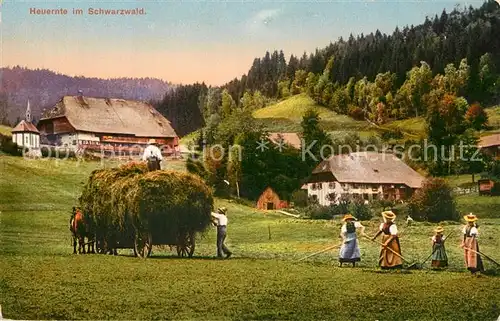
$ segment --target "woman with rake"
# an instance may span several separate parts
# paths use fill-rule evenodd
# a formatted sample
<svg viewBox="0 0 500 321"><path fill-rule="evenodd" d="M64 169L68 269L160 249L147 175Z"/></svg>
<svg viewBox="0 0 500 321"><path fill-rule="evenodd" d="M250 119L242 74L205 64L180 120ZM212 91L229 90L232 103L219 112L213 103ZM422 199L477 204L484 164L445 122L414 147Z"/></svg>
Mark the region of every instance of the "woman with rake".
<svg viewBox="0 0 500 321"><path fill-rule="evenodd" d="M382 269L398 269L402 268L401 249L398 234L398 230L396 224L394 223L396 216L392 211L383 211L382 215L384 222L380 224L379 230L377 234L372 238L373 242L380 234L383 234L382 239L382 246L379 259L379 264Z"/></svg>
<svg viewBox="0 0 500 321"><path fill-rule="evenodd" d="M340 235L342 238L342 245L340 249L339 256L339 264L341 268L344 263L351 263L354 268L356 263L360 261L360 251L356 231L359 228L361 231L361 235L365 235L364 234L365 227L354 217L350 214L346 214L343 219L344 223L342 226Z"/></svg>
<svg viewBox="0 0 500 321"><path fill-rule="evenodd" d="M442 226L438 226L435 230L435 234L432 238L432 256L431 267L435 269L443 268L448 266L448 260L444 244L446 238L443 234L444 230Z"/></svg>
<svg viewBox="0 0 500 321"><path fill-rule="evenodd" d="M482 259L479 253L479 248L477 240L479 234L478 227L476 223L477 217L471 213L463 217L468 224L462 229L463 235L463 240L461 246L464 250L465 265L469 271L473 274L477 272L483 272L484 270Z"/></svg>

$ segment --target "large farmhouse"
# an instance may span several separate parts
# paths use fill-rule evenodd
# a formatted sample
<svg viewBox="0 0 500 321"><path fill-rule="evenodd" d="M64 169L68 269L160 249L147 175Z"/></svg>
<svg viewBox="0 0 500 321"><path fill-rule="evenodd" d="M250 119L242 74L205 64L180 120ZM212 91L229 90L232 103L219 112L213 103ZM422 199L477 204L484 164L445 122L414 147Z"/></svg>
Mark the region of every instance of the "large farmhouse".
<svg viewBox="0 0 500 321"><path fill-rule="evenodd" d="M178 138L169 121L150 105L143 102L119 99L99 98L80 96L65 96L52 108L44 113L38 124L38 128L42 136L42 143L67 147L77 150L82 150L134 152L138 152L147 145L149 139L155 139L165 154L172 154L178 147Z"/></svg>
<svg viewBox="0 0 500 321"><path fill-rule="evenodd" d="M343 196L357 197L369 201L381 198L387 199L400 200L406 199L411 196L414 191L422 186L424 178L398 158L392 154L371 152L360 152L333 156L321 162L313 171L307 183L308 196L316 200L322 205L329 205L338 201Z"/></svg>

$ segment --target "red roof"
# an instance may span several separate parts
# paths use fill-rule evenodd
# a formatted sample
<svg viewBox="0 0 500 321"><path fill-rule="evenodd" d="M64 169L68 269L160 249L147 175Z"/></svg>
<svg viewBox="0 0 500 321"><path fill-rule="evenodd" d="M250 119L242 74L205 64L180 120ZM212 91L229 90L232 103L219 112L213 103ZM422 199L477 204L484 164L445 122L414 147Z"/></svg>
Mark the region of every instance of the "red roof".
<svg viewBox="0 0 500 321"><path fill-rule="evenodd" d="M481 137L479 142L478 145L480 148L484 148L491 147L500 146L500 134L493 134L495 135L485 136Z"/></svg>
<svg viewBox="0 0 500 321"><path fill-rule="evenodd" d="M301 140L300 136L296 133L276 132L270 132L269 134L269 138L272 142L276 144L280 144L280 142L282 142L289 145L294 148L299 149L301 148Z"/></svg>
<svg viewBox="0 0 500 321"><path fill-rule="evenodd" d="M38 129L30 122L28 122L24 120L22 120L13 130L12 128L12 133L19 132L30 132L39 133Z"/></svg>

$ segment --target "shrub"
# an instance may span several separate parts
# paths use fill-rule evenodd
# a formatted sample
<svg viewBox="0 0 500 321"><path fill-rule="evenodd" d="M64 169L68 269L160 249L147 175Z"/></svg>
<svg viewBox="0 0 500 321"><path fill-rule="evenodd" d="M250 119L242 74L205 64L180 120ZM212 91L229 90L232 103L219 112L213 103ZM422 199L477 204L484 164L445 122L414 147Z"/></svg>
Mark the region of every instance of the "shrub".
<svg viewBox="0 0 500 321"><path fill-rule="evenodd" d="M356 120L364 120L364 112L361 108L357 107L351 107L349 110L349 116Z"/></svg>
<svg viewBox="0 0 500 321"><path fill-rule="evenodd" d="M382 140L387 141L391 140L392 139L400 139L404 137L404 136L401 130L398 127L398 129L387 131L382 132L381 136Z"/></svg>
<svg viewBox="0 0 500 321"><path fill-rule="evenodd" d="M313 204L307 207L305 213L306 216L312 219L326 219L328 220L333 218L334 216L347 214L349 211L347 203L342 203L337 204L333 204L329 206L324 206L317 204Z"/></svg>
<svg viewBox="0 0 500 321"><path fill-rule="evenodd" d="M63 159L72 158L76 158L76 155L74 150L67 148L60 148L53 146L45 146L41 147L41 153L43 157L47 158L47 157Z"/></svg>
<svg viewBox="0 0 500 321"><path fill-rule="evenodd" d="M291 201L293 202L295 207L303 207L307 206L308 200L307 190L298 190L294 192L293 192L291 197Z"/></svg>
<svg viewBox="0 0 500 321"><path fill-rule="evenodd" d="M410 200L410 211L411 215L415 220L424 221L437 222L447 220L458 220L459 216L457 210L451 187L446 183L444 179L438 178L429 178L424 183L421 189L417 190Z"/></svg>
<svg viewBox="0 0 500 321"><path fill-rule="evenodd" d="M373 214L371 210L368 205L365 205L364 202L360 201L353 201L349 206L349 210L351 214L359 220L370 220L373 216Z"/></svg>
<svg viewBox="0 0 500 321"><path fill-rule="evenodd" d="M23 148L12 141L12 137L10 136L0 134L0 150L5 153L14 156L21 156L23 155ZM24 151L26 152L27 150L26 148Z"/></svg>
<svg viewBox="0 0 500 321"><path fill-rule="evenodd" d="M468 125L476 130L480 130L484 128L488 121L488 116L486 112L484 110L479 104L480 103L473 103L468 109L465 116L465 120Z"/></svg>

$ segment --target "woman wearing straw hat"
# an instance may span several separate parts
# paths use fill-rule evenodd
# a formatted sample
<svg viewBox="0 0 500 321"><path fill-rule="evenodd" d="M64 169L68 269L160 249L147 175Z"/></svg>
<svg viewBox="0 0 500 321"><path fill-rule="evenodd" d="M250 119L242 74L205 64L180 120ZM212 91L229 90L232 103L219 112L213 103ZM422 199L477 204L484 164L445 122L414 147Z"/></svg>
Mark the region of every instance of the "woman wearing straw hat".
<svg viewBox="0 0 500 321"><path fill-rule="evenodd" d="M401 255L401 249L398 236L398 232L396 224L394 223L396 216L392 211L383 211L382 215L384 222L380 224L379 231L373 238L374 241L380 234L383 234L382 241L383 245L381 249L379 260L379 264L382 269L389 269L402 268L402 260L400 256L395 255L392 251L393 251Z"/></svg>
<svg viewBox="0 0 500 321"><path fill-rule="evenodd" d="M432 238L432 242L433 246L432 251L432 258L431 267L436 268L442 268L448 266L448 260L444 244L445 238L447 237L443 236L444 229L442 226L438 226L435 230L435 234Z"/></svg>
<svg viewBox="0 0 500 321"><path fill-rule="evenodd" d="M356 230L357 228L361 229L361 234L364 234L365 227L354 217L350 214L346 214L343 219L344 223L341 228L341 232L340 235L343 241L340 249L339 256L339 265L341 266L345 263L351 263L354 268L356 263L356 262L360 261L360 253L359 246L357 238Z"/></svg>
<svg viewBox="0 0 500 321"><path fill-rule="evenodd" d="M461 246L464 250L464 254L465 262L467 269L473 274L479 271L481 272L485 270L484 269L481 257L477 252L479 252L479 248L477 240L479 234L478 231L478 227L476 223L477 217L471 213L463 217L468 224L464 227L462 231L464 236Z"/></svg>

